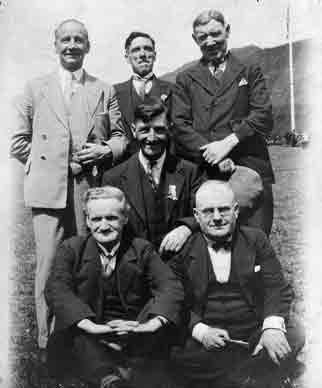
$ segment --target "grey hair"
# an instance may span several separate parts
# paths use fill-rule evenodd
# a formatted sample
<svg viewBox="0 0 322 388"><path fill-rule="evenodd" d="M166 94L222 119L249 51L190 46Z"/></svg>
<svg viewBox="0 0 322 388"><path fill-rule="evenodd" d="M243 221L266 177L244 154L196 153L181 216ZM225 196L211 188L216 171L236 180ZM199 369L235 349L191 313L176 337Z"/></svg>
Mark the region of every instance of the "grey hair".
<svg viewBox="0 0 322 388"><path fill-rule="evenodd" d="M88 30L87 29L85 25L85 24L78 20L73 18L68 18L70 19L66 19L61 22L54 31L55 39L57 41L59 33L59 31L63 25L71 22L79 24L83 30L85 36L88 42L89 42Z"/></svg>
<svg viewBox="0 0 322 388"><path fill-rule="evenodd" d="M115 199L119 201L122 205L123 209L123 216L127 216L130 210L130 206L123 191L116 187L106 185L106 186L94 188L91 188L86 191L83 196L83 209L86 215L88 212L88 203L93 200L104 199Z"/></svg>
<svg viewBox="0 0 322 388"><path fill-rule="evenodd" d="M224 26L226 26L226 22L224 16L221 12L216 10L210 9L211 10L206 10L202 12L194 19L193 24L193 29L194 31L197 26L208 24L211 20L214 20L220 23Z"/></svg>

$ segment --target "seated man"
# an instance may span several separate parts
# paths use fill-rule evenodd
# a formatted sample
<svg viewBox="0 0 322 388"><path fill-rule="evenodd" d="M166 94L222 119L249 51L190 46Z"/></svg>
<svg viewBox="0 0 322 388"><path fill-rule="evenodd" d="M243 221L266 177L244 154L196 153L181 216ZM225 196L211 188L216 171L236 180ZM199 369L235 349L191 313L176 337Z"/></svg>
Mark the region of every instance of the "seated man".
<svg viewBox="0 0 322 388"><path fill-rule="evenodd" d="M135 111L135 124L132 128L134 136L138 142L140 148L139 152L123 163L104 173L103 178L103 184L108 184L119 187L125 194L131 206L128 226L133 234L151 241L161 251L178 251L190 235L195 223L193 216L194 193L200 185L202 177L196 165L192 163L176 157L169 152L170 134L169 129L170 125L168 109L161 99L151 97L148 101L138 106ZM180 226L174 229L179 219L185 217Z"/></svg>
<svg viewBox="0 0 322 388"><path fill-rule="evenodd" d="M74 237L65 241L58 249L46 288L46 299L55 316L55 329L49 340L48 349L49 366L53 373L63 372L62 367L68 368L68 361L73 353L77 367L82 378L97 387L127 387L139 378L136 374L131 361L161 357L161 351L166 349L166 343L178 322L183 296L183 288L170 269L160 258L149 242L141 239L130 239L122 232L129 215L129 206L122 191L114 187L106 186L87 190L84 199L87 224L91 233L86 237ZM133 369L132 383L129 371ZM147 371L152 371L148 366Z"/></svg>
<svg viewBox="0 0 322 388"><path fill-rule="evenodd" d="M217 386L221 388L280 387L279 382L285 378L295 356L304 343L304 335L299 336L299 329L291 326L288 317L293 294L282 273L281 267L267 238L261 230L243 226L237 227L238 208L233 192L228 183L210 180L203 183L196 193L195 217L201 230L193 235L174 259L176 273L182 277L187 293L187 301L191 311L188 336L184 348L174 352L173 359L177 376L182 376L189 387Z"/></svg>

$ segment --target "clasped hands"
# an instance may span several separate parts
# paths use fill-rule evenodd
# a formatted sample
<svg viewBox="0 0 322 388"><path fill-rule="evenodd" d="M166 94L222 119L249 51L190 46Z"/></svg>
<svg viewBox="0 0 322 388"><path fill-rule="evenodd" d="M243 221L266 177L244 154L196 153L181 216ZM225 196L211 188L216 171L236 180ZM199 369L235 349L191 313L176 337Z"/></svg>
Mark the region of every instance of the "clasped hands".
<svg viewBox="0 0 322 388"><path fill-rule="evenodd" d="M89 334L111 334L120 335L120 336L132 333L152 333L157 331L162 325L162 321L158 318L155 317L146 322L142 323L137 321L125 320L120 319L109 321L104 324L97 324L89 319L84 319L78 322L77 327L83 330Z"/></svg>
<svg viewBox="0 0 322 388"><path fill-rule="evenodd" d="M266 350L269 357L275 364L280 365L280 361L286 358L290 354L291 350L290 346L285 335L283 331L276 329L265 329L262 333L259 341L252 354L255 357L262 349ZM230 338L228 331L224 329L219 328L209 327L202 337L201 342L207 350L215 349L219 349L225 347L227 342L229 342Z"/></svg>
<svg viewBox="0 0 322 388"><path fill-rule="evenodd" d="M213 166L221 162L231 151L238 143L239 141L235 134L232 134L221 140L212 142L200 147L201 152L202 150L202 155L206 162Z"/></svg>

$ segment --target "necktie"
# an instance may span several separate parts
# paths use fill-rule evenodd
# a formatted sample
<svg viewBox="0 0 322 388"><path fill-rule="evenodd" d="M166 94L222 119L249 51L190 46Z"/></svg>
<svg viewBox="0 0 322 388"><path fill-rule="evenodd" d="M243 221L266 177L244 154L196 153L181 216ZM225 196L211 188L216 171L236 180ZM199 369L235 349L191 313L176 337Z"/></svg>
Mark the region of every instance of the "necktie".
<svg viewBox="0 0 322 388"><path fill-rule="evenodd" d="M101 254L101 258L103 269L103 275L106 277L110 277L114 269L114 268L111 262L114 256L111 254L104 255L106 254Z"/></svg>
<svg viewBox="0 0 322 388"><path fill-rule="evenodd" d="M64 94L65 101L68 108L70 107L73 95L75 94L76 84L76 79L73 73L68 73L68 77L66 81L65 87Z"/></svg>
<svg viewBox="0 0 322 388"><path fill-rule="evenodd" d="M154 167L156 166L156 162L152 161L153 162L149 161L147 168L147 174L149 181L151 184L153 190L156 191L158 186L155 174L156 174L155 168Z"/></svg>
<svg viewBox="0 0 322 388"><path fill-rule="evenodd" d="M147 94L148 94L152 87L152 84L153 74L145 78L140 76L136 74L133 75L133 79L135 82L135 87L138 94L143 100L145 96Z"/></svg>

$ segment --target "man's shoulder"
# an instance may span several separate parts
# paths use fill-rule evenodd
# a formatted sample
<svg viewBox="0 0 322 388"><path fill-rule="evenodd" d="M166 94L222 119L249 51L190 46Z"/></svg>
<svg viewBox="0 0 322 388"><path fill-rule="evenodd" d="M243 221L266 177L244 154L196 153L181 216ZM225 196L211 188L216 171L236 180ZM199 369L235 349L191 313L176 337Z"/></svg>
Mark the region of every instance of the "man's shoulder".
<svg viewBox="0 0 322 388"><path fill-rule="evenodd" d="M253 227L241 225L237 227L236 232L235 232L237 236L241 236L249 245L257 246L261 246L264 242L264 244L269 242L267 235L261 229Z"/></svg>
<svg viewBox="0 0 322 388"><path fill-rule="evenodd" d="M112 86L111 84L100 78L98 78L98 77L88 73L89 72L85 71L85 81L99 88L109 90Z"/></svg>
<svg viewBox="0 0 322 388"><path fill-rule="evenodd" d="M123 176L127 171L130 165L132 165L136 162L137 158L137 153L133 155L129 158L129 159L104 172L102 180L103 184L107 184L111 181L115 180L119 181L121 176Z"/></svg>
<svg viewBox="0 0 322 388"><path fill-rule="evenodd" d="M131 78L127 80L122 82L113 84L114 87L116 91L117 92L126 88L130 88L129 87L131 83Z"/></svg>
<svg viewBox="0 0 322 388"><path fill-rule="evenodd" d="M192 162L172 154L169 154L167 160L170 171L171 169L183 174L184 175L197 174L199 167L198 165Z"/></svg>

